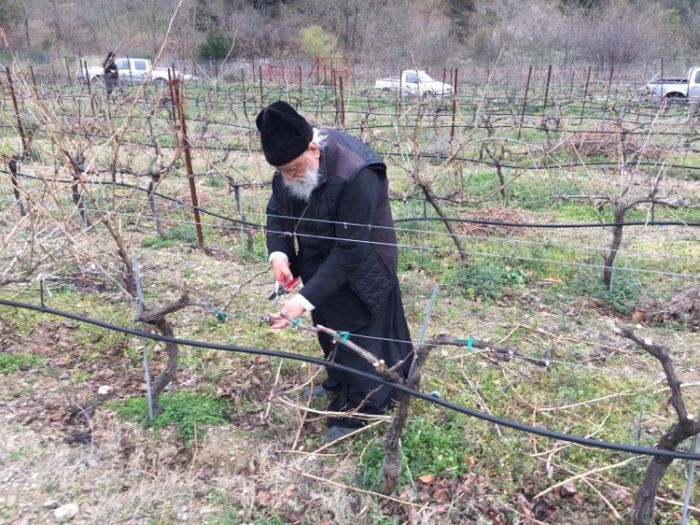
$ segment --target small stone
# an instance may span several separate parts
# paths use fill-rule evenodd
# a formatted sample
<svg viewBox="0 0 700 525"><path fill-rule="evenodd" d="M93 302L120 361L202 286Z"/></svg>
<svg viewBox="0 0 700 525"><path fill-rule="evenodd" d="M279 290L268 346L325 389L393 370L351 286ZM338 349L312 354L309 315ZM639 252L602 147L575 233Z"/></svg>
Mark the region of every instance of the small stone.
<svg viewBox="0 0 700 525"><path fill-rule="evenodd" d="M69 521L75 517L79 513L79 508L77 504L73 503L70 503L57 508L54 511L54 516L57 521L61 523Z"/></svg>
<svg viewBox="0 0 700 525"><path fill-rule="evenodd" d="M5 503L4 501L5 506L10 508L15 506L17 502L17 497L14 495L10 494L5 497Z"/></svg>
<svg viewBox="0 0 700 525"><path fill-rule="evenodd" d="M42 504L42 508L47 509L55 509L59 506L57 501L52 499L46 501Z"/></svg>
<svg viewBox="0 0 700 525"><path fill-rule="evenodd" d="M101 385L98 389L98 395L104 396L109 395L112 391L113 389L114 388L108 385Z"/></svg>

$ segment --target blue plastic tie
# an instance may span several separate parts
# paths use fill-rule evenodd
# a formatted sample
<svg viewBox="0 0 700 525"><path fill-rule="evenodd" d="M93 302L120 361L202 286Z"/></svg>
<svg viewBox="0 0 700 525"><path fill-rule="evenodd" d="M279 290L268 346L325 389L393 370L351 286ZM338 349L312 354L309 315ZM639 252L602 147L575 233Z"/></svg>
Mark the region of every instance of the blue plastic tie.
<svg viewBox="0 0 700 525"><path fill-rule="evenodd" d="M338 334L341 336L340 339L340 343L344 343L343 344L347 342L349 337L349 332L347 331L342 331Z"/></svg>
<svg viewBox="0 0 700 525"><path fill-rule="evenodd" d="M291 324L297 327L299 327L300 323L301 323L301 319L299 318L295 318L291 320Z"/></svg>
<svg viewBox="0 0 700 525"><path fill-rule="evenodd" d="M467 349L470 350L474 349L473 348L473 344L474 340L472 337L468 337L467 339L461 341L464 341Z"/></svg>

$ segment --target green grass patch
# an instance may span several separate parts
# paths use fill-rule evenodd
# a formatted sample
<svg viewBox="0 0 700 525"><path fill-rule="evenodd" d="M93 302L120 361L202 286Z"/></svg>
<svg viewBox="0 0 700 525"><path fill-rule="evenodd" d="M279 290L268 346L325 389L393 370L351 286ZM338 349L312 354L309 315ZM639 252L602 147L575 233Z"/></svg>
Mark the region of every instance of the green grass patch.
<svg viewBox="0 0 700 525"><path fill-rule="evenodd" d="M31 368L37 367L42 365L44 361L43 357L37 355L26 353L20 353L16 354L8 353L0 353L0 373L5 375L14 373Z"/></svg>
<svg viewBox="0 0 700 525"><path fill-rule="evenodd" d="M195 225L189 224L175 226L167 231L163 236L149 237L144 239L141 244L143 248L164 248L173 246L184 243L187 244L197 244L197 238Z"/></svg>
<svg viewBox="0 0 700 525"><path fill-rule="evenodd" d="M190 392L186 390L182 390L176 393L165 393L160 396L161 412L154 416L151 427L156 432L169 425L174 426L179 436L189 448L198 440L204 432L202 425L222 425L228 423L225 415L229 406L227 402L209 395ZM109 403L108 407L114 410L121 418L147 425L147 400L144 396Z"/></svg>
<svg viewBox="0 0 700 525"><path fill-rule="evenodd" d="M465 459L470 453L470 448L465 438L462 424L456 417L438 424L422 417L411 419L404 430L402 438L403 468L400 485L404 485L409 482L409 475L415 478L425 475L449 477L457 476L466 470L468 465ZM384 457L384 443L376 441L369 446L363 462L361 474L363 485L372 488L376 488L379 480L379 476Z"/></svg>
<svg viewBox="0 0 700 525"><path fill-rule="evenodd" d="M479 262L475 261L468 265L458 267L447 273L446 280L451 285L461 289L463 293L472 298L499 299L503 296L504 288L519 289L525 286L528 281L528 276L522 268L509 265L501 265L493 261L485 261Z"/></svg>

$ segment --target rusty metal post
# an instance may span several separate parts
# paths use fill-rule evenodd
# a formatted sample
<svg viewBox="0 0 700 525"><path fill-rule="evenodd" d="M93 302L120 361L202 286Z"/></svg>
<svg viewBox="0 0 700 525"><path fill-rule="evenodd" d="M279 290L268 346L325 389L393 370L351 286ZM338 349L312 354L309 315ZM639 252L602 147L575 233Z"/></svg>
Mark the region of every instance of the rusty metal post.
<svg viewBox="0 0 700 525"><path fill-rule="evenodd" d="M72 82L72 76L70 70L69 62L67 56L64 56L64 60L65 62L66 68L69 84L72 88L73 83ZM82 65L80 69L81 80L82 82Z"/></svg>
<svg viewBox="0 0 700 525"><path fill-rule="evenodd" d="M343 81L343 77L339 76L340 104L340 120L342 129L345 130L345 107L344 96Z"/></svg>
<svg viewBox="0 0 700 525"><path fill-rule="evenodd" d="M605 110L607 111L610 94L614 71L614 66L615 65L611 66L610 75L608 81L608 83L606 93L606 106Z"/></svg>
<svg viewBox="0 0 700 525"><path fill-rule="evenodd" d="M303 91L303 79L302 66L298 65L299 87L299 100L298 98L297 110L302 105Z"/></svg>
<svg viewBox="0 0 700 525"><path fill-rule="evenodd" d="M29 67L30 71L30 75L32 79L32 83L35 90L36 91L38 91L37 88L36 80L33 68L33 65L30 64Z"/></svg>
<svg viewBox="0 0 700 525"><path fill-rule="evenodd" d="M581 123L584 115L586 102L587 97L591 72L591 66L589 66L585 85L584 94L582 104L580 119L580 123Z"/></svg>
<svg viewBox="0 0 700 525"><path fill-rule="evenodd" d="M81 58L79 61L81 77L82 82L89 86L90 84L90 79L86 61L85 60Z"/></svg>
<svg viewBox="0 0 700 525"><path fill-rule="evenodd" d="M518 132L518 140L521 138L522 130L527 103L530 82L531 80L532 69L532 65L530 65L529 68L526 84L521 115Z"/></svg>
<svg viewBox="0 0 700 525"><path fill-rule="evenodd" d="M242 97L243 111L246 118L248 121L247 104L247 92L246 83L245 72L244 68L241 68L242 90Z"/></svg>
<svg viewBox="0 0 700 525"><path fill-rule="evenodd" d="M457 107L457 86L458 70L456 67L453 72L452 85L452 118L450 134L450 145L454 141L455 130Z"/></svg>
<svg viewBox="0 0 700 525"><path fill-rule="evenodd" d="M133 75L130 57L127 55L126 57L128 66L129 68L129 75L130 83L133 84Z"/></svg>
<svg viewBox="0 0 700 525"><path fill-rule="evenodd" d="M571 100L572 95L573 91L573 88L575 76L575 70L572 65L572 73L571 77L570 88L568 98L570 102Z"/></svg>
<svg viewBox="0 0 700 525"><path fill-rule="evenodd" d="M197 239L200 248L204 249L204 240L195 181L192 163L190 147L190 142L187 133L185 110L184 102L183 83L178 79L174 79L173 83L177 97L179 111L181 136L183 150L193 209Z"/></svg>
<svg viewBox="0 0 700 525"><path fill-rule="evenodd" d="M11 183L16 202L18 206L20 214L23 217L26 213L21 198L19 183L18 168L19 156L14 156L10 160L8 164L10 175Z"/></svg>
<svg viewBox="0 0 700 525"><path fill-rule="evenodd" d="M262 109L264 106L264 88L263 83L262 66L257 66L259 67L258 76L259 83L260 99L260 108Z"/></svg>
<svg viewBox="0 0 700 525"><path fill-rule="evenodd" d="M87 80L88 94L90 98L91 110L92 108L93 115L95 114L95 110L94 99L92 95L92 89L90 77L86 60L83 60L83 67L84 67ZM109 97L107 97L108 102L109 101Z"/></svg>
<svg viewBox="0 0 700 525"><path fill-rule="evenodd" d="M178 109L178 104L177 104L174 90L173 85L173 79L171 75L170 70L168 70L168 86L170 94L172 114L173 126L176 127L179 120Z"/></svg>
<svg viewBox="0 0 700 525"><path fill-rule="evenodd" d="M546 113L547 106L548 102L548 95L551 78L552 69L552 65L550 64L548 68L548 72L544 99L543 113L543 117Z"/></svg>
<svg viewBox="0 0 700 525"><path fill-rule="evenodd" d="M11 67L7 67L6 72L12 100L15 111L17 121L18 129L20 136L23 150L22 153L22 157L27 157L29 154L29 144L22 121L11 74Z"/></svg>

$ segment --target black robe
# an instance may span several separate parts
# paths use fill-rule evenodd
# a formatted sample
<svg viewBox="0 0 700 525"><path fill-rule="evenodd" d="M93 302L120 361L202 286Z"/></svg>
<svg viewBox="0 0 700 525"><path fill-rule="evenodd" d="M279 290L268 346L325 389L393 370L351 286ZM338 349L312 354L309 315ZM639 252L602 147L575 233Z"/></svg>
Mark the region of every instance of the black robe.
<svg viewBox="0 0 700 525"><path fill-rule="evenodd" d="M378 247L395 251L395 243L389 246L372 241L372 229L366 225L374 225L382 207L387 207L387 185L383 170L365 166L347 180L340 180L327 170L328 162L323 151L321 157L319 186L314 190L308 203L291 196L282 183L280 174L276 172L273 184L273 193L268 204L268 251L283 251L289 257L293 274L301 276L304 286L300 293L316 307L311 313L313 321L338 331L350 331L350 339L391 367L402 361L398 372L406 378L411 363L412 346L402 304L395 268L388 268L375 253ZM328 380L323 384L337 394L328 409L335 411L347 411L359 406L362 413L379 413L391 403L395 390L367 379L329 369ZM319 334L319 341L327 358L343 365L376 374L372 366L343 344L335 345L326 334ZM380 275L382 293L378 302L372 302L357 293L355 269L366 266L376 279ZM346 420L337 420L330 424L351 424ZM325 196L337 192L330 202ZM295 252L295 236L300 252Z"/></svg>

